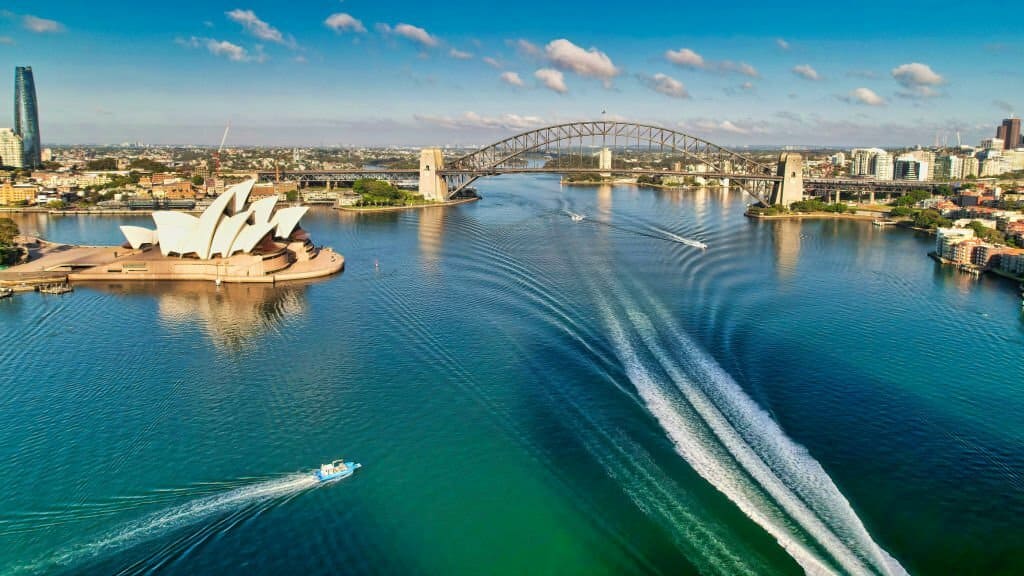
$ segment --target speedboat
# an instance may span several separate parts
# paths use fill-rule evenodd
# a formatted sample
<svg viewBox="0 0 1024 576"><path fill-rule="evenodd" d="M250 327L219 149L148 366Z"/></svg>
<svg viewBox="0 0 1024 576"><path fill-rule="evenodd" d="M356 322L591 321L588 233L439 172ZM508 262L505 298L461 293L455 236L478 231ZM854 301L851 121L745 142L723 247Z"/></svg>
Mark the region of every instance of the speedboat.
<svg viewBox="0 0 1024 576"><path fill-rule="evenodd" d="M575 213L573 212L568 212L572 221L577 222L582 221L585 217L584 215Z"/></svg>
<svg viewBox="0 0 1024 576"><path fill-rule="evenodd" d="M319 469L313 471L313 476L321 483L342 479L352 475L356 469L360 468L361 464L354 462L346 462L342 459L338 459L328 464L322 464Z"/></svg>

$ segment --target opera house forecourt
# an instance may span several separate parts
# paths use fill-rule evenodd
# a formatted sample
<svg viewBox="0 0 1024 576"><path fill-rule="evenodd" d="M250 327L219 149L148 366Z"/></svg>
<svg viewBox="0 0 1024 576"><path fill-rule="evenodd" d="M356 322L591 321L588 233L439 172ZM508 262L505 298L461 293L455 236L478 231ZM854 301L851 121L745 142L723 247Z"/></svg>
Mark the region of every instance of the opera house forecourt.
<svg viewBox="0 0 1024 576"><path fill-rule="evenodd" d="M152 214L156 230L131 225L120 227L131 249L118 254L109 262L72 272L67 276L70 281L101 280L207 280L219 282L272 282L322 277L342 271L344 264L343 256L329 248L317 248L299 224L308 207L288 207L275 210L278 197L268 197L250 203L248 198L256 180L247 180L226 190L198 217L183 212L159 211Z"/></svg>

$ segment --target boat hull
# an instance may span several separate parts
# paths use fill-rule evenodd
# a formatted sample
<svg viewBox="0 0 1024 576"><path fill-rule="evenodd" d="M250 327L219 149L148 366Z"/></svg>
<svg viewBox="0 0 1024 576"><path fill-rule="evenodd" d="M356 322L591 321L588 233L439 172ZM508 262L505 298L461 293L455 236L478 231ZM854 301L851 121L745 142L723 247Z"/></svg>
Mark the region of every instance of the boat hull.
<svg viewBox="0 0 1024 576"><path fill-rule="evenodd" d="M319 470L314 470L313 475L319 482L324 483L346 478L354 474L355 470L361 467L361 464L353 462L346 462L346 470L332 474L324 474Z"/></svg>

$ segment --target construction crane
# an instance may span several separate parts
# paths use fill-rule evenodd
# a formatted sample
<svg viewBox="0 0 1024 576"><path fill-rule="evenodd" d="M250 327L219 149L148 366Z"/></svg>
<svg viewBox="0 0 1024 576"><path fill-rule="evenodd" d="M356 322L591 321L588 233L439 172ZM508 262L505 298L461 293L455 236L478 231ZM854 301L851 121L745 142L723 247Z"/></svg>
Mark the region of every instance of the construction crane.
<svg viewBox="0 0 1024 576"><path fill-rule="evenodd" d="M230 128L230 120L228 120L217 151L213 154L215 165L214 174L215 180L219 179L221 164L221 153L225 144Z"/></svg>

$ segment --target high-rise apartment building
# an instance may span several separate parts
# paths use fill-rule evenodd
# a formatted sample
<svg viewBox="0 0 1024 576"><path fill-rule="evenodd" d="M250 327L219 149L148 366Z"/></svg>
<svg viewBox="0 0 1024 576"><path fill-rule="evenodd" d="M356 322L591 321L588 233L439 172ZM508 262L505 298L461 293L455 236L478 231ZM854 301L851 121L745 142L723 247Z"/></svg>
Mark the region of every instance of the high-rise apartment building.
<svg viewBox="0 0 1024 576"><path fill-rule="evenodd" d="M1004 143L1003 150L1013 150L1022 146L1021 137L1021 120L1018 118L1010 118L1003 120L1001 125L997 129L996 137L1002 139Z"/></svg>
<svg viewBox="0 0 1024 576"><path fill-rule="evenodd" d="M0 166L19 168L23 167L23 142L21 137L10 128L0 128Z"/></svg>
<svg viewBox="0 0 1024 576"><path fill-rule="evenodd" d="M880 151L872 157L870 163L870 173L875 179L882 180L893 180L894 170L893 156L884 151Z"/></svg>
<svg viewBox="0 0 1024 576"><path fill-rule="evenodd" d="M19 67L15 68L15 94L14 131L22 138L23 146L23 166L32 168L41 166L41 144L39 130L38 109L34 79L32 67Z"/></svg>

